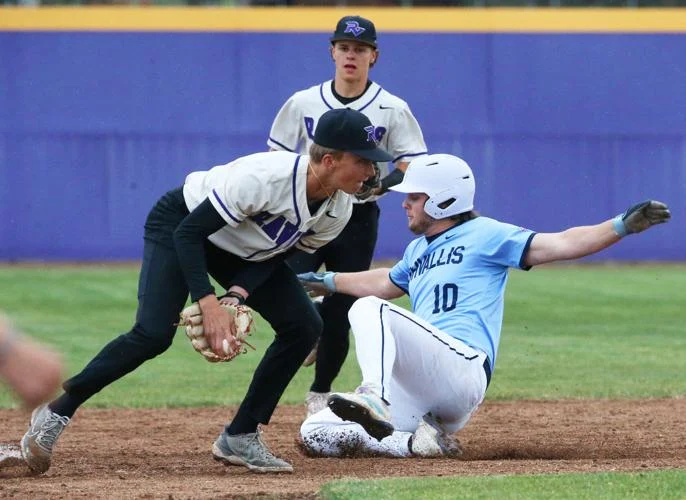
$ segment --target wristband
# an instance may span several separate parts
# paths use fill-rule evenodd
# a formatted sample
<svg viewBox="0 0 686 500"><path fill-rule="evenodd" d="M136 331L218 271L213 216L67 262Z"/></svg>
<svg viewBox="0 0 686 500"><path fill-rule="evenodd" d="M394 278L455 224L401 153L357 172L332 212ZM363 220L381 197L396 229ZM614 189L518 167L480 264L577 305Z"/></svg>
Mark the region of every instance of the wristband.
<svg viewBox="0 0 686 500"><path fill-rule="evenodd" d="M628 234L626 228L623 218L623 214L621 214L612 219L612 223L614 231L619 237L623 237Z"/></svg>
<svg viewBox="0 0 686 500"><path fill-rule="evenodd" d="M229 291L220 298L227 297L229 297L237 299L239 305L244 305L246 301L245 297L241 294L235 291Z"/></svg>
<svg viewBox="0 0 686 500"><path fill-rule="evenodd" d="M335 283L334 278L337 273L335 272L325 272L322 281L323 283L330 292L336 292L336 287Z"/></svg>

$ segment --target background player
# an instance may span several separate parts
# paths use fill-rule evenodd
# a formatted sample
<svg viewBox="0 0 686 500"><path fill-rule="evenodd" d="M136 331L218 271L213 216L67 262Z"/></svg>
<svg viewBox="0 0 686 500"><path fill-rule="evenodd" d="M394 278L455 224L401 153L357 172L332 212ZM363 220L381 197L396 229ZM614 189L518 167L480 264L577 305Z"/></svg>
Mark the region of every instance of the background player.
<svg viewBox="0 0 686 500"><path fill-rule="evenodd" d="M223 339L233 342L233 318L220 305L208 273L238 301L245 301L268 321L277 334L258 365L241 407L213 445L213 456L226 464L243 465L257 472L291 472L291 465L271 454L259 437L258 423L267 424L282 394L321 332L321 321L293 271L283 261L285 252L293 247L312 252L338 235L352 212L352 196L374 172L373 162L390 160L390 156L376 145L368 118L355 110L331 110L320 118L309 157L286 152L253 154L214 168L189 174L183 187L168 192L153 206L145 225L144 253L138 292L139 304L135 324L129 332L113 340L77 375L65 382L63 396L33 411L30 426L21 443L22 453L31 470L42 473L49 468L54 444L78 408L95 393L171 347L180 312L189 296L201 306L205 335L213 351L221 357Z"/></svg>
<svg viewBox="0 0 686 500"><path fill-rule="evenodd" d="M529 269L535 265L561 260L575 259L598 252L616 243L625 235L642 231L671 218L666 205L653 201L637 204L615 218L596 225L576 227L557 233L538 233L478 215L473 209L475 182L470 166L456 156L438 154L416 159L410 165L402 183L390 189L408 194L403 204L411 231L422 236L409 244L402 260L390 269L378 269L357 273L310 273L300 276L306 287L320 292L335 291L360 297L349 312L363 381L355 393L332 393L328 400L328 408L306 419L301 428L303 443L314 454L340 456L353 450L392 456L435 456L458 455L462 449L453 434L464 426L483 399L497 360L508 268ZM413 314L385 300L398 297L409 293Z"/></svg>
<svg viewBox="0 0 686 500"><path fill-rule="evenodd" d="M400 182L409 161L414 157L426 154L427 150L421 130L407 103L383 89L379 84L369 80L369 70L379 59L375 26L370 20L357 16L346 16L339 20L332 37L330 53L335 65L334 79L295 93L286 102L276 116L271 129L268 144L271 149L291 151L309 147L313 139L313 132L321 115L328 110L348 107L365 113L374 125L377 140L393 157L395 168L389 175L386 163L379 164L380 177L360 192L354 206L351 220L339 237L314 254L297 253L288 260L296 272L317 271L323 263L329 271L355 272L370 269L377 238L379 209L375 200L391 186ZM315 377L306 400L309 415L325 407L329 391L345 360L349 346L347 313L354 300L350 296L335 294L324 299L319 308L325 326L317 350L318 361L315 368Z"/></svg>

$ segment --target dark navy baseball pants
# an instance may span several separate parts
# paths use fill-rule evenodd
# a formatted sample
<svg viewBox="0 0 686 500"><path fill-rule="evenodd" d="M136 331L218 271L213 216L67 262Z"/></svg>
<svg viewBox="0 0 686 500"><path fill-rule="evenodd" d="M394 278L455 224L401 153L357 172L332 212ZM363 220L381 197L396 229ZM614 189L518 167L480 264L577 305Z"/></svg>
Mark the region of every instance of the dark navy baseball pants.
<svg viewBox="0 0 686 500"><path fill-rule="evenodd" d="M78 374L64 383L64 389L69 395L84 401L105 387L168 349L177 330L180 312L188 299L189 291L177 258L172 239L173 231L188 213L180 188L164 195L152 209L146 222L144 252L138 290L138 307L135 324L130 331L114 339ZM322 321L293 271L286 263L281 263L262 286L258 287L250 296L247 303L267 320L276 333L273 341L266 351L255 372L247 393L239 409L254 420L267 424L283 392L320 335L322 328ZM232 277L249 263L219 248L207 241L205 251L210 275L224 288L230 288Z"/></svg>

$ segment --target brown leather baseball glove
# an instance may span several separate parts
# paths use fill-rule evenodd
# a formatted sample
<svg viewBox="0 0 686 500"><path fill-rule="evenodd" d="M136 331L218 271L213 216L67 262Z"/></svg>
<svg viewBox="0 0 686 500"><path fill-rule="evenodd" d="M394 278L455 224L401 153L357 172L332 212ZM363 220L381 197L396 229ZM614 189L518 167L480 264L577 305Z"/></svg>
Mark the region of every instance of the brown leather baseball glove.
<svg viewBox="0 0 686 500"><path fill-rule="evenodd" d="M236 329L235 342L230 342L225 338L223 344L224 356L219 356L212 351L204 334L202 310L197 303L193 303L181 312L179 326L184 326L186 334L195 350L203 356L208 362L223 362L230 361L240 354L248 352L245 346L255 349L246 339L251 334L254 327L254 322L251 308L245 305L223 304L220 305L233 315ZM239 347L235 349L232 344Z"/></svg>

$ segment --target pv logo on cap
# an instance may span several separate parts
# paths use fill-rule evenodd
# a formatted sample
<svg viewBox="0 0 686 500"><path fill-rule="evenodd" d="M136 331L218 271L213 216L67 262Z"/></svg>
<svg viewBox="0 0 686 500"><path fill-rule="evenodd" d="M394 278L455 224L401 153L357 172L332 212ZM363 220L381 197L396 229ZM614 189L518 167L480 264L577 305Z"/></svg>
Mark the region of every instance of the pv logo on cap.
<svg viewBox="0 0 686 500"><path fill-rule="evenodd" d="M377 140L376 131L376 127L372 125L364 127L364 129L367 133L368 134L367 139L368 142L373 142L378 145L379 141Z"/></svg>
<svg viewBox="0 0 686 500"><path fill-rule="evenodd" d="M350 33L357 37L363 33L366 29L362 27L360 27L358 21L347 21L346 23L346 27L344 31L344 33Z"/></svg>

